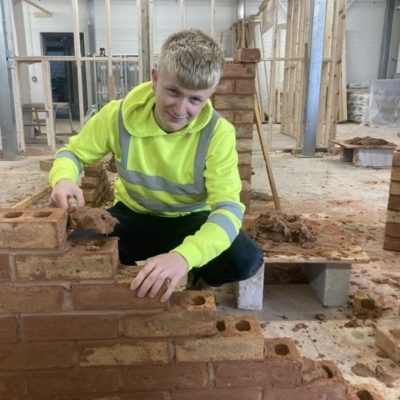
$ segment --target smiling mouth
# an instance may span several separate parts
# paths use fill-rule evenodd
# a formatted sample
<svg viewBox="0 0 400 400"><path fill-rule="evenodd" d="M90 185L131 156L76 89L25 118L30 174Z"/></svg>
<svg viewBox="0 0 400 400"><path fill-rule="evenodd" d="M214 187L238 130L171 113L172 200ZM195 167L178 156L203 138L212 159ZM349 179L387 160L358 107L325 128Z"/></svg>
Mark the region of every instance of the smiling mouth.
<svg viewBox="0 0 400 400"><path fill-rule="evenodd" d="M168 113L167 113L169 117L173 120L180 121L188 119L188 117L186 116L176 116L172 114Z"/></svg>

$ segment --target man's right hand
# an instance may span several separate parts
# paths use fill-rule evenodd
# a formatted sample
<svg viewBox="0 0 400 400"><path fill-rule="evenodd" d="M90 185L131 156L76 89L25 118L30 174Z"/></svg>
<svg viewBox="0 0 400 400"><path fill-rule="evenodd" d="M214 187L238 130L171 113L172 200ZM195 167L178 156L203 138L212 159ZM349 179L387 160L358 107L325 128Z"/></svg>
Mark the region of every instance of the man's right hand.
<svg viewBox="0 0 400 400"><path fill-rule="evenodd" d="M58 182L53 189L50 198L50 205L54 207L65 208L69 208L68 202L68 198L72 196L76 198L78 206L84 206L85 203L82 190L76 183L69 179L63 179Z"/></svg>

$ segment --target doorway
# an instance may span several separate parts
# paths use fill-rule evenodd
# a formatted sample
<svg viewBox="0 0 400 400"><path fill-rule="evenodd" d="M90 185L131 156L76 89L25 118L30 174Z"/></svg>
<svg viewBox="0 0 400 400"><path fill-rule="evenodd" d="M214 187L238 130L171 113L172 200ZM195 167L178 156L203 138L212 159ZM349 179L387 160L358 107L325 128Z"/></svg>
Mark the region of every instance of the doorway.
<svg viewBox="0 0 400 400"><path fill-rule="evenodd" d="M50 66L52 93L52 98L54 103L68 103L70 107L72 118L79 120L79 102L78 91L77 68L76 62L56 61L50 61ZM47 56L70 56L74 55L74 46L73 33L41 33L43 54ZM82 76L83 90L84 110L85 114L87 110L87 100L85 65L82 62ZM67 112L68 110L64 108L59 108L57 112L56 118L68 118ZM84 38L83 33L80 33L80 43L82 55L84 52Z"/></svg>

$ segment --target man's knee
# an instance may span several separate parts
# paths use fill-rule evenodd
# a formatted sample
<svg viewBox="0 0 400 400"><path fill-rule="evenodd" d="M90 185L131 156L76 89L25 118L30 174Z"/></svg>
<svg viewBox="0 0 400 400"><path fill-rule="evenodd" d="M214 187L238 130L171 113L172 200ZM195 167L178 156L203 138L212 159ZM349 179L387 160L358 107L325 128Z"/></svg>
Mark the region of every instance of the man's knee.
<svg viewBox="0 0 400 400"><path fill-rule="evenodd" d="M264 261L263 253L258 249L251 254L244 255L244 257L240 257L237 261L237 277L238 281L245 280L250 278L255 275L262 265L263 265Z"/></svg>

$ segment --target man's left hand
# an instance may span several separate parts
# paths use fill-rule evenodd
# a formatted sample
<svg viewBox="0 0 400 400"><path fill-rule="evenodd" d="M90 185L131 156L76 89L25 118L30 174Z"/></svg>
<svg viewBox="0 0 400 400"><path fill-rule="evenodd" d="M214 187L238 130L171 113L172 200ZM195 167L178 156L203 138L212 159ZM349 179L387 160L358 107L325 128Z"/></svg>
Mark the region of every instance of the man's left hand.
<svg viewBox="0 0 400 400"><path fill-rule="evenodd" d="M155 297L165 283L168 288L161 298L161 302L166 302L169 298L180 280L188 271L188 265L183 256L175 252L161 254L146 260L146 263L135 278L131 281L130 289L133 291L139 288L138 297L143 297L147 295L151 298Z"/></svg>

